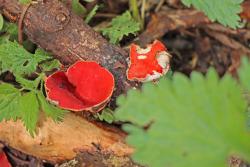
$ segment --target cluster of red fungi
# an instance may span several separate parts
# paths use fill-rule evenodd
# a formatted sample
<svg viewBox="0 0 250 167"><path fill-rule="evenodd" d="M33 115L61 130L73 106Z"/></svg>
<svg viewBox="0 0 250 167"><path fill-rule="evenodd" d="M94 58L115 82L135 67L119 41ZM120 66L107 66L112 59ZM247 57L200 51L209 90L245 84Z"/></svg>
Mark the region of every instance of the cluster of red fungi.
<svg viewBox="0 0 250 167"><path fill-rule="evenodd" d="M105 105L110 99L112 95L115 85L115 81L112 73L97 63L93 61L79 61L74 64L68 68L66 72L62 71L58 71L51 75L47 78L45 84L47 96L48 100L57 105L61 108L73 111L84 111L97 112L103 109ZM147 46L147 48L143 49L136 45L132 43L130 50L130 60L129 67L127 71L127 76L128 80L139 81L143 82L155 80L165 74L169 69L169 62L170 56L166 50L165 46L161 42L156 40L153 44Z"/></svg>

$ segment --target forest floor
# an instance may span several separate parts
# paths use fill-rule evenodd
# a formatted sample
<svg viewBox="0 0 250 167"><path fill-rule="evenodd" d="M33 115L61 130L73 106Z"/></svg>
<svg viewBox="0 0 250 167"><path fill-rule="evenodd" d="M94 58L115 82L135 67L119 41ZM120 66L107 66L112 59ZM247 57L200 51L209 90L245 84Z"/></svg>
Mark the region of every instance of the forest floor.
<svg viewBox="0 0 250 167"><path fill-rule="evenodd" d="M186 9L179 0L147 0L146 5L142 7L142 4L139 5L145 21L144 29L135 37L131 35L121 41L121 47L128 50L130 44L134 42L143 46L144 45L156 39L161 40L166 46L172 56L171 61L171 70L174 72L180 72L189 75L194 71L198 71L204 73L212 66L216 69L220 76L222 76L226 73L231 73L234 77L240 64L241 57L245 55L250 56L250 24L245 24L245 26L237 31L223 26L217 23L212 23L202 14L196 14L194 9ZM101 7L93 18L90 23L91 27L97 30L108 23L111 19L129 9L128 2L127 0L122 0L118 1L114 0L108 0L104 1L100 0L95 0L90 3L83 3L87 10L91 10L96 4L101 4ZM12 165L20 167L46 167L51 165L31 156L22 153L12 148L2 144L0 147L4 150ZM239 166L240 162L235 159L235 166ZM246 6L250 9L250 2L247 0ZM246 23L250 18L244 17ZM246 12L245 16L249 16L250 14Z"/></svg>

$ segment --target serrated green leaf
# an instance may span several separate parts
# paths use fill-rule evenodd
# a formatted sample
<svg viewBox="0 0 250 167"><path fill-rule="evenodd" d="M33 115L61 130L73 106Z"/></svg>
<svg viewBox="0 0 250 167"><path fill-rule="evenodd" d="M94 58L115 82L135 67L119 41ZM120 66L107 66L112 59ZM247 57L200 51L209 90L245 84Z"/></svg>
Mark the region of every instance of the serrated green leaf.
<svg viewBox="0 0 250 167"><path fill-rule="evenodd" d="M19 116L20 118L19 105L20 102L19 102L21 95L20 91L13 86L13 85L5 83L0 83L0 122L4 120L13 120L15 121Z"/></svg>
<svg viewBox="0 0 250 167"><path fill-rule="evenodd" d="M36 71L37 65L42 61L49 59L49 57L43 55L37 54L34 55L28 52L21 46L18 43L14 42L6 42L8 43L1 44L0 47L0 62L2 62L1 66L2 72L9 71L13 72L15 74L22 75L26 74L30 74Z"/></svg>
<svg viewBox="0 0 250 167"><path fill-rule="evenodd" d="M19 0L19 3L24 4L28 4L32 2L32 0Z"/></svg>
<svg viewBox="0 0 250 167"><path fill-rule="evenodd" d="M183 4L184 4L189 7L192 5L199 10L203 11L212 21L217 21L226 26L228 26L235 29L235 28L239 28L241 27L240 20L241 20L238 14L241 12L241 2L242 4L243 0L182 0Z"/></svg>
<svg viewBox="0 0 250 167"><path fill-rule="evenodd" d="M20 109L19 109L21 113L21 118L27 130L31 135L32 136L34 136L35 131L37 122L39 117L39 105L37 97L35 93L34 92L30 92L25 94L20 98Z"/></svg>
<svg viewBox="0 0 250 167"><path fill-rule="evenodd" d="M243 87L249 91L250 91L250 74L249 76L250 72L250 64L248 58L244 57L243 58L241 62L241 68L239 70L239 75L240 81L243 86Z"/></svg>
<svg viewBox="0 0 250 167"><path fill-rule="evenodd" d="M0 40L4 38L5 38L4 41L5 42L0 42L0 44L5 43L6 43L10 40L13 41L18 39L18 29L16 24L8 22L4 22L4 24L2 30L0 30L0 32L4 32L4 35L1 36Z"/></svg>
<svg viewBox="0 0 250 167"><path fill-rule="evenodd" d="M85 22L86 23L88 24L92 18L93 18L97 11L99 7L99 5L95 5L93 9L90 11L86 17Z"/></svg>
<svg viewBox="0 0 250 167"><path fill-rule="evenodd" d="M40 66L44 72L48 71L52 71L54 69L59 69L61 65L61 63L56 59L52 59L54 60L43 62L45 63L40 64Z"/></svg>
<svg viewBox="0 0 250 167"><path fill-rule="evenodd" d="M78 1L80 0L72 0L72 10L78 15L83 16L86 12L86 10L84 6L82 6L82 4Z"/></svg>
<svg viewBox="0 0 250 167"><path fill-rule="evenodd" d="M119 120L128 121L134 123L123 127L129 134L126 142L136 149L132 159L138 162L153 167L164 167L168 166L177 167L193 167L198 165L204 167L227 167L227 161L231 156L236 155L249 162L250 162L250 145L249 140L250 136L246 127L246 111L247 107L246 102L241 93L241 89L234 79L228 75L225 76L220 80L214 69L209 71L206 77L198 73L193 72L190 79L181 74L174 74L173 79L169 80L165 78L159 81L158 85L146 84L141 91L129 91L127 97L122 96L118 100L119 107L115 115Z"/></svg>
<svg viewBox="0 0 250 167"><path fill-rule="evenodd" d="M34 80L29 80L25 78L23 78L23 77L19 75L15 75L16 82L18 82L24 89L29 90L36 90L41 80L41 77L38 77Z"/></svg>
<svg viewBox="0 0 250 167"><path fill-rule="evenodd" d="M3 35L1 35L0 40L0 45L8 42L10 37L9 35L5 34Z"/></svg>
<svg viewBox="0 0 250 167"><path fill-rule="evenodd" d="M51 117L54 121L59 122L57 121L62 121L65 113L68 112L68 111L60 109L61 108L57 108L57 107L50 104L48 102L45 98L41 92L39 94L38 92L38 97L42 110L45 112L46 116Z"/></svg>
<svg viewBox="0 0 250 167"><path fill-rule="evenodd" d="M51 59L51 55L47 52L44 50L40 48L38 48L37 50L36 48L35 54L36 56L45 57L49 59L50 57Z"/></svg>
<svg viewBox="0 0 250 167"><path fill-rule="evenodd" d="M247 116L247 123L248 131L250 131L250 107L248 107Z"/></svg>
<svg viewBox="0 0 250 167"><path fill-rule="evenodd" d="M0 32L3 28L4 24L4 20L2 14L0 14Z"/></svg>
<svg viewBox="0 0 250 167"><path fill-rule="evenodd" d="M114 122L116 120L114 116L114 111L110 110L112 109L106 108L100 113L97 113L96 118L97 118L101 121L104 121L110 124Z"/></svg>
<svg viewBox="0 0 250 167"><path fill-rule="evenodd" d="M4 29L7 33L8 31L8 35L9 33L12 37L12 39L16 39L14 38L18 36L18 29L17 25L13 23L5 22L4 27Z"/></svg>
<svg viewBox="0 0 250 167"><path fill-rule="evenodd" d="M135 35L140 29L140 23L136 22L132 17L129 11L127 11L120 16L115 17L111 22L111 26L106 28L102 30L102 34L105 36L109 37L111 43L115 44L122 40L123 37L128 35L131 34Z"/></svg>

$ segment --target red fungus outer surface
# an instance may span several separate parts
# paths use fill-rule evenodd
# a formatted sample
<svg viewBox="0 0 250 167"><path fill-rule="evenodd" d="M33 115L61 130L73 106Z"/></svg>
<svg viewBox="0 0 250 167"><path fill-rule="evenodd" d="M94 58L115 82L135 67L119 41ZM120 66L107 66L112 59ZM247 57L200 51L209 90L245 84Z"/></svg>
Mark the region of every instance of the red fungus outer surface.
<svg viewBox="0 0 250 167"><path fill-rule="evenodd" d="M0 167L11 167L10 163L9 162L5 153L4 152L0 152Z"/></svg>
<svg viewBox="0 0 250 167"><path fill-rule="evenodd" d="M163 75L166 74L169 69L169 63L171 55L165 50L167 50L165 46L160 41L156 40L155 40L153 44L150 45L145 49L140 48L138 45L134 44L131 45L130 50L130 62L129 67L127 72L127 76L128 80L135 80L144 82L149 81L151 81L157 79Z"/></svg>
<svg viewBox="0 0 250 167"><path fill-rule="evenodd" d="M101 66L95 62L85 61L79 61L74 64L68 68L67 72L58 71L48 77L45 83L45 86L47 94L47 98L55 104L64 109L75 111L88 111L95 112L99 111L103 108L110 98L113 92L115 83L113 75L106 69Z"/></svg>

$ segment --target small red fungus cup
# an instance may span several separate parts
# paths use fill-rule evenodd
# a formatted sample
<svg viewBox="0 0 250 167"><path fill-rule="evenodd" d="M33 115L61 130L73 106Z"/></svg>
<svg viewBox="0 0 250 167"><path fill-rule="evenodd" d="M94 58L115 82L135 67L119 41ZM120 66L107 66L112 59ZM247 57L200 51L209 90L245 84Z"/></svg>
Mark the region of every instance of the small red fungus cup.
<svg viewBox="0 0 250 167"><path fill-rule="evenodd" d="M130 60L129 67L127 71L127 76L128 80L144 82L153 81L159 79L159 78L167 73L170 67L170 64L169 66L171 56L167 51L166 47L160 41L156 40L155 40L153 44L149 45L144 49L135 44L132 44L130 48Z"/></svg>
<svg viewBox="0 0 250 167"><path fill-rule="evenodd" d="M74 111L84 111L97 112L103 109L111 97L114 89L115 83L113 75L106 69L101 66L95 62L87 61L79 61L74 64L68 68L67 72L60 71L56 72L48 77L45 82L45 86L48 100L55 104L59 107L63 109Z"/></svg>

